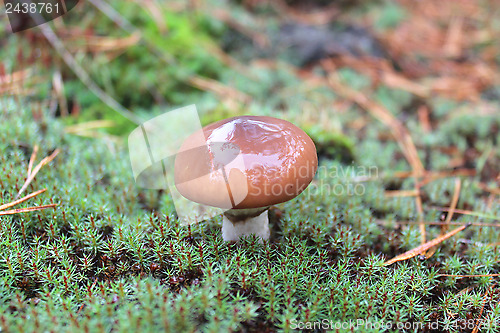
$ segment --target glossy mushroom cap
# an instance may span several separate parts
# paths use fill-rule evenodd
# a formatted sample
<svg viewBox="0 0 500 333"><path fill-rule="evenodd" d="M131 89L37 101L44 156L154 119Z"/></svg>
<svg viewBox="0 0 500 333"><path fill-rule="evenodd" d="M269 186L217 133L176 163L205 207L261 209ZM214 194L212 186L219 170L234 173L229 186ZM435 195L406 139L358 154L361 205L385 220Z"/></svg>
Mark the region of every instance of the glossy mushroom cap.
<svg viewBox="0 0 500 333"><path fill-rule="evenodd" d="M181 147L175 161L175 182L177 190L186 198L198 203L226 209L245 209L269 206L293 199L307 187L314 177L318 164L316 149L313 142L305 132L288 121L266 116L242 116L227 119L211 124L187 138Z"/></svg>

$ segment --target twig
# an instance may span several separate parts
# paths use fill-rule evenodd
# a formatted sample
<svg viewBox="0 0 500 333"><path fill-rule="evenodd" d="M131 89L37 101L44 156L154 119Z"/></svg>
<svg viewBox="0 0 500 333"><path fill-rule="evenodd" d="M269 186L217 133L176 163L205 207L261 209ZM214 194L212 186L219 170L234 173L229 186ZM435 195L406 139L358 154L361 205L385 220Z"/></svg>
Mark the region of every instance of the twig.
<svg viewBox="0 0 500 333"><path fill-rule="evenodd" d="M399 261L410 259L426 251L430 248L439 244L445 240L451 237L470 226L470 224L466 224L450 232L443 236L438 237L415 248L408 251L389 260L384 263L384 266L387 266Z"/></svg>

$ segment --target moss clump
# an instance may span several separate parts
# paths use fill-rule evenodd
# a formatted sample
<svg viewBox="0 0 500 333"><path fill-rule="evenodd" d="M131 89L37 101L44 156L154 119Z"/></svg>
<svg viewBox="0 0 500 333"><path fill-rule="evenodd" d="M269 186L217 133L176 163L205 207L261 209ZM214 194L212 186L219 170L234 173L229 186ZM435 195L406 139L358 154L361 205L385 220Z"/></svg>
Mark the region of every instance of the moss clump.
<svg viewBox="0 0 500 333"><path fill-rule="evenodd" d="M322 158L334 160L338 160L346 164L348 164L354 161L354 146L352 141L347 136L342 133L334 131L327 131L318 125L308 126L302 129L312 138L316 146L319 158Z"/></svg>
<svg viewBox="0 0 500 333"><path fill-rule="evenodd" d="M404 217L408 203L387 206L379 201L381 181L371 182L359 196L327 191L339 184L346 186L347 180L319 173L316 181L320 186L273 210L273 236L271 242L262 245L253 237L236 244L224 243L220 234L220 217L192 226L179 225L167 195L162 192L140 190L134 186L124 147L101 140L91 140L63 134L61 123L46 116L34 121L29 105L2 98L1 102L0 147L4 153L0 158L2 201L12 200L24 178L31 149L37 142L45 152L62 148L60 156L49 166L43 169L28 190L47 188L48 192L31 202L38 205L50 202L60 203L56 210L0 217L0 326L5 331L128 331L132 326L135 330L206 331L291 331L324 322L335 325L358 318L369 318L371 325L420 325L425 332L435 320L441 328L446 326L446 313L452 312L464 319L470 312L477 315L485 303L483 315L491 324L500 317L495 294L485 299L480 297L492 281L482 277L460 279L441 277L437 274L484 274L498 272L499 254L495 247L472 247L462 243L459 238L448 240L426 263L415 259L383 268L384 259L418 244L418 228L406 228L400 231L380 226L375 217L375 206L379 212L391 211ZM474 244L494 242L499 237L498 232L471 231L466 235ZM347 166L339 162L322 164L329 170Z"/></svg>

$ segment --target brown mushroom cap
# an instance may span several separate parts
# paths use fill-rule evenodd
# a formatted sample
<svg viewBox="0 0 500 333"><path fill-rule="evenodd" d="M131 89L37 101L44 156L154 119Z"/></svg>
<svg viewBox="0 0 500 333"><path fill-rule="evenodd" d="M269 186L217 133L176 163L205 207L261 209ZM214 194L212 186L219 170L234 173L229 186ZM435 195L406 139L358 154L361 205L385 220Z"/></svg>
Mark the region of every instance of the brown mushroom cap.
<svg viewBox="0 0 500 333"><path fill-rule="evenodd" d="M305 132L288 121L266 116L240 116L219 121L209 125L187 138L179 150L175 160L175 182L177 190L186 198L195 202L216 207L230 209L243 209L264 207L293 199L307 187L314 177L318 164L316 149L314 143Z"/></svg>

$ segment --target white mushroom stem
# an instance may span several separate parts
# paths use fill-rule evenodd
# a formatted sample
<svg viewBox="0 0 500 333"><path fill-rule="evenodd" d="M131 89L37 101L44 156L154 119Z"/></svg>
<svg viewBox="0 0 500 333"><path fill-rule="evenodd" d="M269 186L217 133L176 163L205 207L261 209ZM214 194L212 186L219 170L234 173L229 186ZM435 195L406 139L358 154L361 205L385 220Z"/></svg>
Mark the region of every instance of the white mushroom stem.
<svg viewBox="0 0 500 333"><path fill-rule="evenodd" d="M224 241L238 241L243 236L248 236L254 234L264 240L268 240L270 235L268 212L268 207L253 209L232 209L225 212L223 216L222 234Z"/></svg>

